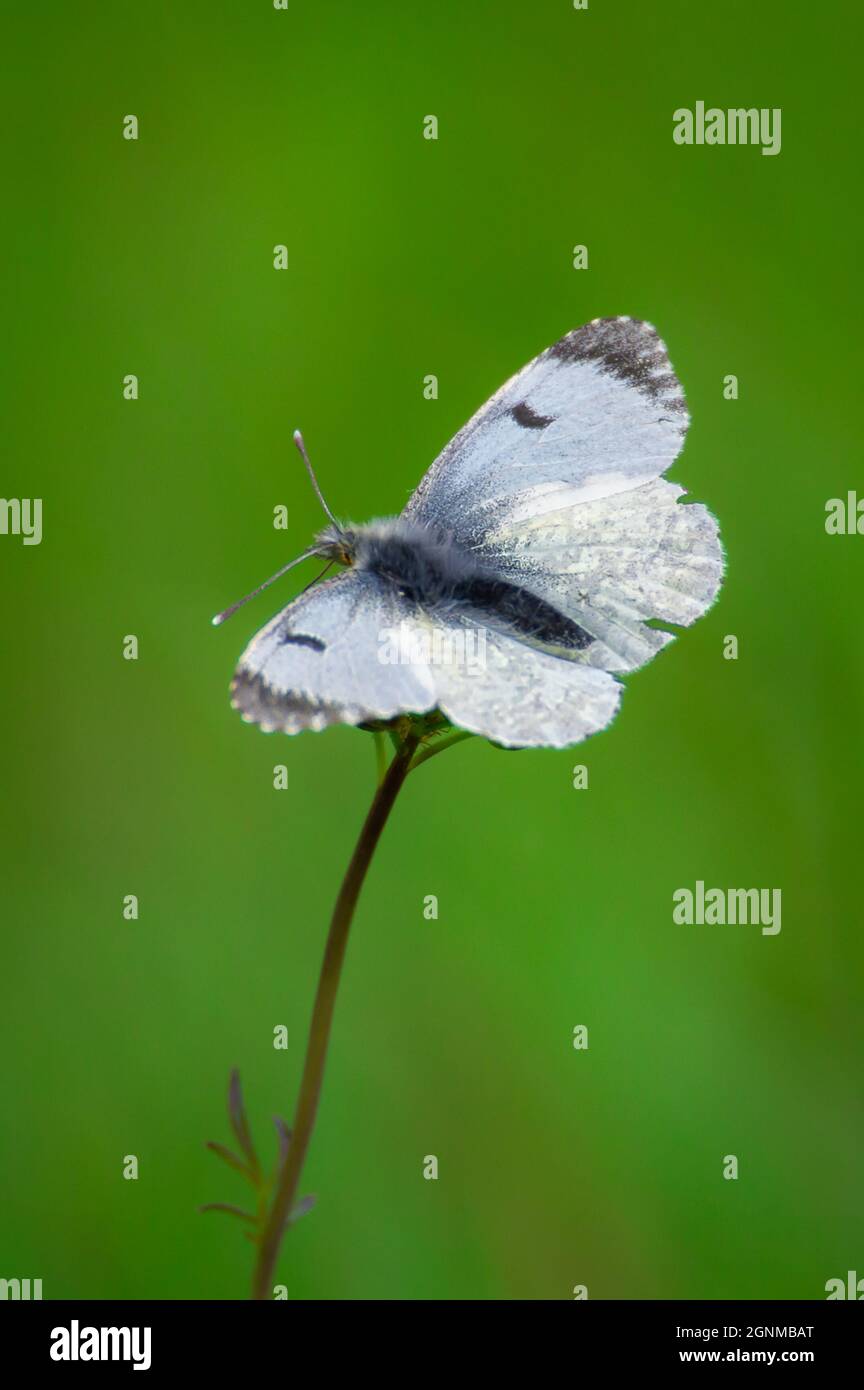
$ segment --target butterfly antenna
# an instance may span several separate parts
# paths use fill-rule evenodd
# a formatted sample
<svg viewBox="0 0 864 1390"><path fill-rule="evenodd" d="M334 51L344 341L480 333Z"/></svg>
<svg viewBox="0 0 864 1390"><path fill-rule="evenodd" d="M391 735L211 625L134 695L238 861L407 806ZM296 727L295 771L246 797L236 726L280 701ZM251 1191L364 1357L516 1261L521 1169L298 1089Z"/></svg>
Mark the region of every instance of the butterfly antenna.
<svg viewBox="0 0 864 1390"><path fill-rule="evenodd" d="M320 553L316 547L307 550L284 566L269 578L244 597L233 604L221 613L213 617L212 622L213 626L219 626L250 600L266 589L287 572L302 561Z"/></svg>
<svg viewBox="0 0 864 1390"><path fill-rule="evenodd" d="M342 529L325 501L308 456L301 431L299 429L294 431L293 438L295 444L302 457L315 492L322 507L328 518L340 533Z"/></svg>

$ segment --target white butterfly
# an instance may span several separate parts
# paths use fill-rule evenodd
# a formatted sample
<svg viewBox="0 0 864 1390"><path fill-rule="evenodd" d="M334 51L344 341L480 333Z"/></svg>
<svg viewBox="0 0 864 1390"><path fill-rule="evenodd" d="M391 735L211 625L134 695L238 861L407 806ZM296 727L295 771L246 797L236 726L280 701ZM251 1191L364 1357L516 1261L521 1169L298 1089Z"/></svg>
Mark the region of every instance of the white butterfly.
<svg viewBox="0 0 864 1390"><path fill-rule="evenodd" d="M359 724L439 710L452 724L510 747L567 746L607 726L617 711L622 687L611 673L634 671L674 638L670 632L645 625L649 618L689 626L712 604L722 580L723 558L716 521L703 505L680 503L685 490L661 477L680 452L689 420L683 392L655 329L645 322L624 317L597 320L566 335L505 384L442 451L399 516L346 528L333 521L303 556L319 555L347 566L341 574L302 593L257 634L239 659L231 699L246 721L291 734L336 723ZM384 660L383 634L409 636L410 661ZM482 634L483 664L465 659L476 635Z"/></svg>

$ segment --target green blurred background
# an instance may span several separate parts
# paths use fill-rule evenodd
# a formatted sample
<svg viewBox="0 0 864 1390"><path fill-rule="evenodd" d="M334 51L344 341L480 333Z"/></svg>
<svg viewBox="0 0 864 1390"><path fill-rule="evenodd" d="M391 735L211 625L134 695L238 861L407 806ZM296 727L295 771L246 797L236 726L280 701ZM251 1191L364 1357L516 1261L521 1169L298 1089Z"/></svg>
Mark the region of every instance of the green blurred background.
<svg viewBox="0 0 864 1390"><path fill-rule="evenodd" d="M349 948L319 1120L303 1185L320 1203L290 1234L278 1268L291 1298L566 1299L584 1282L591 1298L823 1298L825 1281L862 1266L860 928L861 538L826 536L824 502L855 487L860 403L860 230L851 150L858 123L858 42L849 5L640 3L376 3L87 3L6 14L3 81L5 338L2 495L44 498L42 546L0 536L3 606L2 1276L42 1277L45 1298L246 1297L253 1252L231 1220L195 1211L206 1200L245 1201L242 1183L202 1146L228 1136L223 1097L230 1066L240 1066L260 1147L273 1155L272 1113L291 1114L330 906L374 785L371 737L347 728L288 741L245 727L227 704L232 665L251 633L298 589L293 577L216 633L208 619L302 548L322 519L289 437L301 425L331 506L356 520L397 511L441 446L507 376L569 328L606 313L650 317L666 338L694 414L688 445L672 474L719 516L729 576L715 610L628 685L613 728L575 751L505 754L472 740L412 776L373 866ZM783 152L673 145L672 111L696 103L783 108ZM695 883L783 889L783 928L674 926L671 893ZM573 244L588 244L589 270L571 268ZM573 764L589 766L589 790L572 790ZM123 1155L139 1156L139 1181L122 1180ZM125 374L139 375L140 400L122 399ZM439 1181L422 1180L422 1158L439 1156ZM138 143L121 138L125 114L140 119ZM140 920L122 920L127 893L140 896ZM288 505L289 534L272 527L275 505ZM127 633L141 642L138 662L121 659ZM438 894L439 920L423 920L423 897ZM437 143L421 138L426 114L440 119ZM723 400L725 374L739 376L740 399ZM273 790L275 763L288 765L289 790ZM739 636L739 660L722 659L725 635ZM588 1052L571 1047L578 1023L590 1028ZM727 1153L740 1161L738 1182L721 1178ZM439 376L439 400L423 399L426 374ZM271 265L277 243L289 246L289 270ZM288 1051L272 1047L277 1024L288 1026Z"/></svg>

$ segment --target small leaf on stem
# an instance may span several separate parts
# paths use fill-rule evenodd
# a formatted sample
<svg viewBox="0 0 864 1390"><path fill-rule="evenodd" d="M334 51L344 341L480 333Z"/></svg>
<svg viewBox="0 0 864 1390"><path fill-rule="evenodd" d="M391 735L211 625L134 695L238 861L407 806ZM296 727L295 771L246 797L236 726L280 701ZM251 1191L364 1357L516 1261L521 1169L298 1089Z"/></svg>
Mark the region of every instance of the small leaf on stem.
<svg viewBox="0 0 864 1390"><path fill-rule="evenodd" d="M233 1205L222 1203L207 1203L198 1208L199 1212L217 1211L232 1215L254 1226L257 1225L257 1219L254 1214L248 1213Z"/></svg>
<svg viewBox="0 0 864 1390"><path fill-rule="evenodd" d="M255 1177L249 1167L236 1155L230 1151L227 1147L216 1141L207 1141L206 1147L213 1152L255 1185L257 1185Z"/></svg>
<svg viewBox="0 0 864 1390"><path fill-rule="evenodd" d="M317 1196L313 1195L309 1195L299 1200L287 1218L284 1229L286 1230L298 1221L314 1207L317 1201Z"/></svg>
<svg viewBox="0 0 864 1390"><path fill-rule="evenodd" d="M231 1125L243 1151L247 1157L251 1168L257 1179L260 1174L260 1166L253 1144L244 1107L239 1073L236 1068L231 1071L228 1095L228 1108Z"/></svg>
<svg viewBox="0 0 864 1390"><path fill-rule="evenodd" d="M286 1160L292 1136L292 1132L284 1120L278 1116L273 1117L279 1140L279 1149L278 1164L280 1171Z"/></svg>

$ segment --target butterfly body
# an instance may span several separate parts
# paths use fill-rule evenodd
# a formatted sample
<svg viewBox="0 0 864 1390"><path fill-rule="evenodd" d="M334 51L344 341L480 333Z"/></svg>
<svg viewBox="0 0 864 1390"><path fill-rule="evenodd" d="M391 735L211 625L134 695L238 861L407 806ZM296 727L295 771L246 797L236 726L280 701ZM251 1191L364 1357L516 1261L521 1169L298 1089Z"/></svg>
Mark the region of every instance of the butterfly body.
<svg viewBox="0 0 864 1390"><path fill-rule="evenodd" d="M521 585L507 581L445 532L396 516L343 530L329 527L317 537L320 554L370 573L430 615L452 616L456 611L518 634L521 638L566 651L579 651L591 642L591 636L554 606Z"/></svg>

